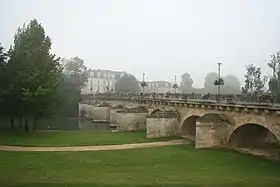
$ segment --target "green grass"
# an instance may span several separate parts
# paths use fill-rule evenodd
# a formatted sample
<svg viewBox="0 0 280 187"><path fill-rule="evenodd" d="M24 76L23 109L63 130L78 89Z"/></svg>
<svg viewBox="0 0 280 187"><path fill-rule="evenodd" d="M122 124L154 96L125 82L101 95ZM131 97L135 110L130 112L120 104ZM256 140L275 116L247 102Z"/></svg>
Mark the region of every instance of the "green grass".
<svg viewBox="0 0 280 187"><path fill-rule="evenodd" d="M194 149L194 148L181 145L157 148L147 148L116 151L76 152L17 152L0 152L0 186L7 187L44 187L55 186L60 187L64 186L77 187L140 187L149 186L180 187L275 187L280 186L280 163L275 161L270 161L263 158L245 155L229 150Z"/></svg>
<svg viewBox="0 0 280 187"><path fill-rule="evenodd" d="M139 143L144 142L163 141L175 139L179 139L179 137L173 137L175 136L159 138L151 139L146 139L145 131L129 132L118 132L94 131L84 131L78 130L76 131L39 131L34 134L29 134L21 132L5 131L0 133L0 145L7 145L30 146L74 146L97 145L111 145L116 144Z"/></svg>

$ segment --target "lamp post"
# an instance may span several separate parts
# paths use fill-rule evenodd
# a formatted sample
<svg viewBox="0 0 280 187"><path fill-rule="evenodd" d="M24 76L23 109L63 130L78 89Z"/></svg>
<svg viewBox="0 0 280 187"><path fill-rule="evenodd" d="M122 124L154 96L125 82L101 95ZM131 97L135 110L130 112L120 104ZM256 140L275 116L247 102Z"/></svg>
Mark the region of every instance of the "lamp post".
<svg viewBox="0 0 280 187"><path fill-rule="evenodd" d="M220 91L221 81L220 83L221 77L221 64L219 61L218 66L218 86L217 84L218 88L217 92L218 90L218 96L217 101L219 104L220 100Z"/></svg>
<svg viewBox="0 0 280 187"><path fill-rule="evenodd" d="M91 76L91 82L90 93L92 94L93 87L93 83L92 78Z"/></svg>
<svg viewBox="0 0 280 187"><path fill-rule="evenodd" d="M108 79L108 83L106 88L108 93L109 91L110 93L110 79Z"/></svg>
<svg viewBox="0 0 280 187"><path fill-rule="evenodd" d="M173 86L174 90L175 95L176 93L176 91L178 87L176 79L176 75L174 78L174 80L175 82Z"/></svg>
<svg viewBox="0 0 280 187"><path fill-rule="evenodd" d="M144 97L144 87L146 86L145 77L145 73L143 73L142 82L141 81L142 93Z"/></svg>

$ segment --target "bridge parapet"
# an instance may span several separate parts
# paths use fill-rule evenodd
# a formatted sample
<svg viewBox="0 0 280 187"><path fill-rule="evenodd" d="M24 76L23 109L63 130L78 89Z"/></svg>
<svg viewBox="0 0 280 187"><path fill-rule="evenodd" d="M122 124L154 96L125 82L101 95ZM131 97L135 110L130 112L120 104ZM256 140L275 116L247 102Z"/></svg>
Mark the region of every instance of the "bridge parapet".
<svg viewBox="0 0 280 187"><path fill-rule="evenodd" d="M127 103L131 104L132 103L142 105L147 105L160 106L177 107L198 108L211 110L226 111L232 111L239 112L252 113L259 114L263 113L268 114L274 114L280 115L280 107L278 106L272 105L268 105L253 103L238 103L236 104L211 102L203 101L187 101L159 99L144 98L138 99L132 98L128 98L106 97L101 97L103 98L97 97L99 98L92 98L91 101L95 101L97 100L101 102L114 102L112 101L123 103Z"/></svg>

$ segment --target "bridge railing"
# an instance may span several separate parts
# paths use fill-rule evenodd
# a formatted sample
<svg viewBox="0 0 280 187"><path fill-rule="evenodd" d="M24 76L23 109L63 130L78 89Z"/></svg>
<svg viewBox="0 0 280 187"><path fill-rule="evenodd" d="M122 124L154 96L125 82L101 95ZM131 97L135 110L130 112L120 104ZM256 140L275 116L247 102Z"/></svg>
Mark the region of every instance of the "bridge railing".
<svg viewBox="0 0 280 187"><path fill-rule="evenodd" d="M141 95L137 93L103 93L101 94L93 94L83 95L82 98L83 100L92 99L110 98L113 99L144 99L155 100L172 101L176 101L187 102L192 101L218 103L218 95L216 94L208 94L208 96L203 98L203 94L194 94L196 93L188 94L170 94L156 93L158 94L148 93L144 94ZM275 106L273 107L278 106L280 107L280 103L273 103L273 101L269 96L261 98L260 100L258 96L254 95L237 94L237 95L228 94L226 95L220 95L219 103L223 103L238 104L250 105L251 104L256 105Z"/></svg>

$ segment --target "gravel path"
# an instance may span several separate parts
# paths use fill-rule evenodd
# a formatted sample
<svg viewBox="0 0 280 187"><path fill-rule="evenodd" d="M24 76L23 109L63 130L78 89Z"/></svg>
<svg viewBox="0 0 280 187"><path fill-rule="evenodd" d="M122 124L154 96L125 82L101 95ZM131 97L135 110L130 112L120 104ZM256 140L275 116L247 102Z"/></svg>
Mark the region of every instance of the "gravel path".
<svg viewBox="0 0 280 187"><path fill-rule="evenodd" d="M172 140L170 141L159 142L141 143L128 144L116 145L96 146L92 146L68 147L36 147L16 146L0 146L0 151L12 151L31 152L49 152L54 151L52 152L71 151L91 151L110 150L121 150L125 149L142 148L155 147L159 147L173 145L177 145L184 144L184 140Z"/></svg>

